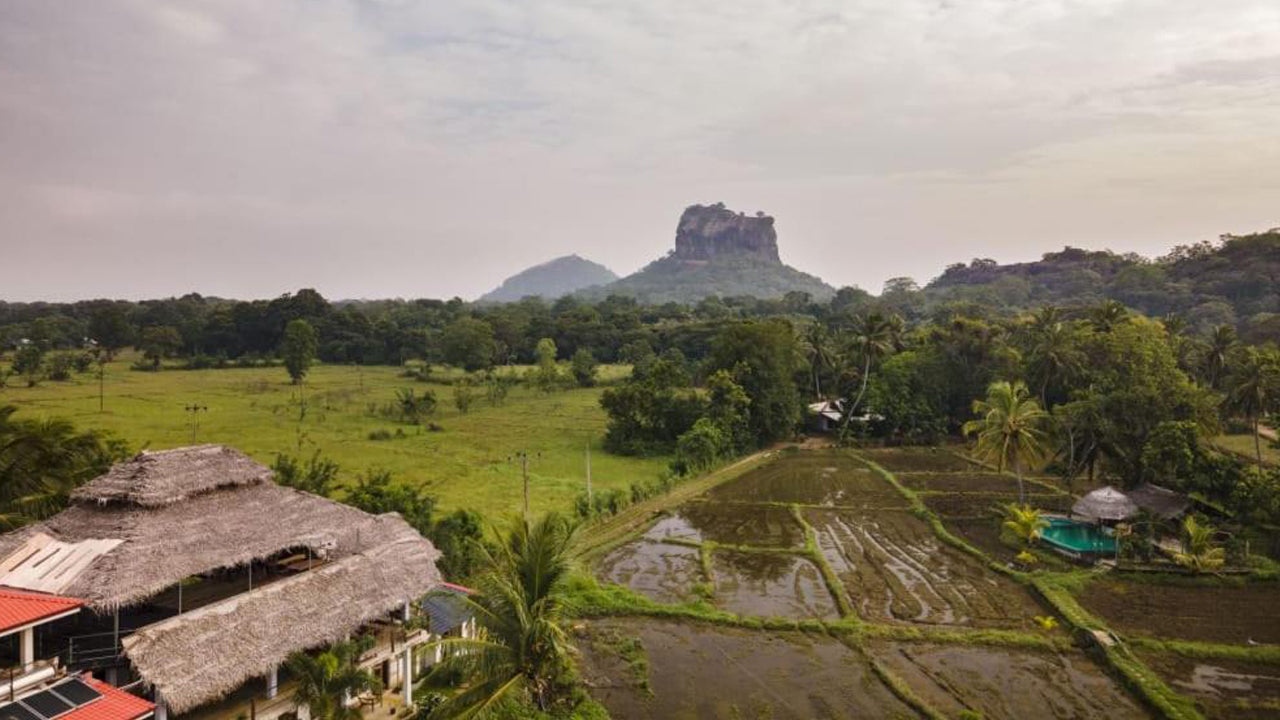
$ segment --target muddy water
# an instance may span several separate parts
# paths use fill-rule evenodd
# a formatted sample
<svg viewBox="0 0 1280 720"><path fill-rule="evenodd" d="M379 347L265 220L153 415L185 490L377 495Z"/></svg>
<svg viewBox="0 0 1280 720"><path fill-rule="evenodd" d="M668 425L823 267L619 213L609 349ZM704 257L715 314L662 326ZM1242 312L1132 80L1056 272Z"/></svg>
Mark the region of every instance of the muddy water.
<svg viewBox="0 0 1280 720"><path fill-rule="evenodd" d="M970 463L953 453L939 448L894 448L890 449L873 449L859 450L860 454L885 468L893 472L973 472L980 467Z"/></svg>
<svg viewBox="0 0 1280 720"><path fill-rule="evenodd" d="M1228 720L1260 718L1280 718L1280 666L1227 660L1200 661L1171 655L1142 653L1142 660L1176 690L1192 697L1204 708L1209 718ZM1272 708L1258 707L1269 703Z"/></svg>
<svg viewBox="0 0 1280 720"><path fill-rule="evenodd" d="M830 619L838 618L837 607L825 585L818 569L811 561L797 556L726 551L716 551L713 557L714 584L716 604L727 611L746 616Z"/></svg>
<svg viewBox="0 0 1280 720"><path fill-rule="evenodd" d="M703 581L699 551L695 548L639 540L625 545L614 550L601 561L598 568L598 575L605 581L624 586L660 602L677 603L687 599L694 584Z"/></svg>
<svg viewBox="0 0 1280 720"><path fill-rule="evenodd" d="M860 513L845 511L805 510L805 517L817 531L819 549L844 585L859 616L872 621L900 621L912 623L990 627L1024 627L1039 608L1023 588L993 572L975 558L940 544L926 523L905 512Z"/></svg>
<svg viewBox="0 0 1280 720"><path fill-rule="evenodd" d="M921 496L927 506L941 517L992 517L1000 514L1004 506L1020 501L1016 490L1011 493L966 493L960 492L928 493ZM1050 512L1066 512L1072 504L1072 497L1063 494L1035 492L1035 488L1029 487L1025 500L1033 507Z"/></svg>
<svg viewBox="0 0 1280 720"><path fill-rule="evenodd" d="M945 492L990 492L1017 493L1017 479L1009 476L992 473L895 473L896 477L906 486L915 490ZM1043 487L1028 484L1028 491L1043 492Z"/></svg>
<svg viewBox="0 0 1280 720"><path fill-rule="evenodd" d="M917 718L916 714L901 702L875 677L859 654L833 640L798 633L772 634L649 620L614 620L591 623L585 634L609 632L639 639L647 654L652 697L625 680L627 674L620 661L579 638L577 645L583 649L582 673L592 693L619 720L731 720L765 718L776 720L819 718Z"/></svg>
<svg viewBox="0 0 1280 720"><path fill-rule="evenodd" d="M923 644L877 643L870 652L902 679L927 703L948 717L957 717L963 710L977 711L987 720L1041 720L1050 718L1073 720L1147 718L1147 713L1082 653L1053 654L971 646L942 646Z"/></svg>
<svg viewBox="0 0 1280 720"><path fill-rule="evenodd" d="M1085 609L1100 615L1113 628L1123 633L1138 632L1162 637L1232 643L1280 643L1280 582L1262 582L1239 586L1219 586L1142 583L1108 579L1092 582L1078 598Z"/></svg>
<svg viewBox="0 0 1280 720"><path fill-rule="evenodd" d="M698 538L722 544L788 548L798 548L804 545L803 528L797 523L788 507L778 506L730 504L706 501L686 503L669 518L664 518L665 532L674 537Z"/></svg>
<svg viewBox="0 0 1280 720"><path fill-rule="evenodd" d="M762 502L859 507L905 507L905 501L886 481L870 472L865 465L840 451L813 451L786 457L750 472L735 480L713 489L705 496L709 501L737 503Z"/></svg>

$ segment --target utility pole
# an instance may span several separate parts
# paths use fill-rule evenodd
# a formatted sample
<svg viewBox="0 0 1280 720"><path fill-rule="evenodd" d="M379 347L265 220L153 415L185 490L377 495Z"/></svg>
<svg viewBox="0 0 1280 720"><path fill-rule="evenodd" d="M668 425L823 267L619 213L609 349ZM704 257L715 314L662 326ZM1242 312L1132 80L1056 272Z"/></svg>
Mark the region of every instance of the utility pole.
<svg viewBox="0 0 1280 720"><path fill-rule="evenodd" d="M514 457L519 459L521 463L521 467L523 483L523 512L524 518L527 522L529 515L530 496L528 467L530 458L530 454L526 451L517 452ZM541 456L539 452L532 457L537 458Z"/></svg>
<svg viewBox="0 0 1280 720"><path fill-rule="evenodd" d="M192 404L185 406L185 410L191 414L192 418L192 429L191 444L195 445L199 426L198 413L203 412L207 412L209 408L207 406L199 404Z"/></svg>
<svg viewBox="0 0 1280 720"><path fill-rule="evenodd" d="M594 508L593 499L592 483L591 464L591 441L589 437L586 443L586 490L588 498L588 508Z"/></svg>

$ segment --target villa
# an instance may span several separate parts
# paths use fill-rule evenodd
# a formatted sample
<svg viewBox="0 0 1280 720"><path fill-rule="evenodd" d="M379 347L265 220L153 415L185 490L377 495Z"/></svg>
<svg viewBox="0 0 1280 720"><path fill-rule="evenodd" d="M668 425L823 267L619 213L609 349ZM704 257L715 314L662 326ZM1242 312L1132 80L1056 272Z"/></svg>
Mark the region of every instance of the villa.
<svg viewBox="0 0 1280 720"><path fill-rule="evenodd" d="M439 654L414 651L442 634L474 631L474 625L460 609L443 628L437 619L440 592L458 594L466 590L443 583L435 564L439 551L396 514L372 515L331 500L275 484L270 469L227 447L208 445L141 454L76 490L68 509L47 520L0 537L0 635L19 638L10 651L10 713L0 709L0 720L79 720L31 711L23 697L75 682L122 708L116 715L95 713L91 720L138 720L153 713L157 720L178 716L267 720L295 711L290 680L282 667L289 656L361 634L374 635L377 645L359 660L412 705L412 678ZM118 695L126 695L144 705L130 705ZM124 686L147 700L118 689ZM352 702L382 702L355 697Z"/></svg>

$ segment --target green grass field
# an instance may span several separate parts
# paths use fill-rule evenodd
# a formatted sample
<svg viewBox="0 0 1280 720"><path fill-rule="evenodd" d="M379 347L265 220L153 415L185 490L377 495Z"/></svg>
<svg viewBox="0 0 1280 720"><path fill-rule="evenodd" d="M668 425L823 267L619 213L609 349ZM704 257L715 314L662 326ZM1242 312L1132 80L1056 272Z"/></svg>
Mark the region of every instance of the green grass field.
<svg viewBox="0 0 1280 720"><path fill-rule="evenodd" d="M369 468L386 468L398 477L427 487L444 509L471 508L493 519L506 512L518 512L523 504L519 461L508 458L519 451L529 451L532 510L570 510L573 498L585 485L585 453L590 441L594 486L598 489L628 487L633 480L650 479L666 467L667 458L627 458L607 454L600 448L607 417L599 405L600 388L572 389L548 393L522 386L514 387L502 406L492 406L478 387L469 414L461 415L454 405L454 388L440 382L424 383L400 376L400 367L316 366L302 388L290 385L284 368L264 368L147 372L130 371L127 358L108 365L105 380L105 412L99 412L97 374L78 375L69 382L44 381L29 389L16 377L0 393L0 403L17 405L20 417L59 416L69 418L80 427L105 430L127 441L133 449L164 449L192 443L191 403L209 407L200 416L196 442L229 444L268 464L281 452L307 457L317 449L341 465L344 482ZM390 403L398 389L433 390L440 404L431 420L444 428L437 432L383 418L369 407ZM603 383L624 378L630 368L606 365L599 370ZM371 430L403 431L406 437L380 441L369 440ZM432 379L446 381L457 374L438 369ZM306 418L299 420L303 396L307 402Z"/></svg>
<svg viewBox="0 0 1280 720"><path fill-rule="evenodd" d="M1220 448L1234 453L1243 458L1252 462L1256 456L1253 434L1234 434L1215 437L1212 443ZM1271 441L1264 436L1261 440L1262 457L1265 464L1275 466L1280 466L1280 449L1272 448Z"/></svg>

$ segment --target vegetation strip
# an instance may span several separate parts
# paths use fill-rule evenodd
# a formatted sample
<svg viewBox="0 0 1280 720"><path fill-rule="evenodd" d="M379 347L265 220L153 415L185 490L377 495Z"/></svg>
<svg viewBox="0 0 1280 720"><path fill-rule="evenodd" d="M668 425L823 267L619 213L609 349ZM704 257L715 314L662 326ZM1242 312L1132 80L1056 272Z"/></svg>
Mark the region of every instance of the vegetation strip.
<svg viewBox="0 0 1280 720"><path fill-rule="evenodd" d="M940 539L981 559L991 568L1035 589L1076 631L1092 635L1093 631L1111 632L1105 624L1085 611L1065 588L1044 578L1012 570L994 561L983 552L954 536L943 526L938 516L928 509L916 492L904 486L892 473L873 461L854 453L857 457L894 486L910 502L913 512L930 524ZM1200 720L1202 716L1191 701L1175 692L1151 670L1138 660L1129 649L1120 645L1102 645L1102 655L1108 664L1134 693L1168 720Z"/></svg>
<svg viewBox="0 0 1280 720"><path fill-rule="evenodd" d="M1270 645L1253 646L1178 640L1168 640L1146 636L1129 637L1129 643L1132 647L1156 653L1173 654L1188 658L1202 660L1234 660L1248 662L1280 665L1280 646Z"/></svg>
<svg viewBox="0 0 1280 720"><path fill-rule="evenodd" d="M857 619L856 613L849 599L843 584L817 546L817 532L805 519L799 505L793 505L791 509L793 518L804 528L805 538L805 551L811 561L818 567L829 592L833 597L842 618Z"/></svg>

